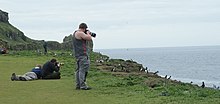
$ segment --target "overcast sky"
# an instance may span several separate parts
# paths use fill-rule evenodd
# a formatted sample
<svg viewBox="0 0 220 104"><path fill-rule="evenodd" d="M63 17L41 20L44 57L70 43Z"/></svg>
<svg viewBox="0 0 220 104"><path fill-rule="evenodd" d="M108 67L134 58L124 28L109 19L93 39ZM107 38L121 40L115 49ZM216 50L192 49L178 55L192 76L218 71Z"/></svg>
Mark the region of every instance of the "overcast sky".
<svg viewBox="0 0 220 104"><path fill-rule="evenodd" d="M220 0L105 0L39 0L0 0L0 9L9 13L9 22L16 27L25 33L25 35L33 39L51 41L51 40L61 42L65 36L72 34L74 30L76 30L81 22L84 22L88 24L90 30L98 34L94 41L94 48L97 49L124 48L134 48L157 47L189 46L214 45L220 45Z"/></svg>

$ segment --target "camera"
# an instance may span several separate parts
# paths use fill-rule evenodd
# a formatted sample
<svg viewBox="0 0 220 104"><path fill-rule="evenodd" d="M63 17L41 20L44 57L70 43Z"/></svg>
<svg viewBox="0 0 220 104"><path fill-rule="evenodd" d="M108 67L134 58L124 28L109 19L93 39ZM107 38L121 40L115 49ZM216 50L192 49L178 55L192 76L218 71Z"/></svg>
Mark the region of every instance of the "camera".
<svg viewBox="0 0 220 104"><path fill-rule="evenodd" d="M64 63L61 63L57 62L56 61L55 66L59 67L64 65Z"/></svg>
<svg viewBox="0 0 220 104"><path fill-rule="evenodd" d="M60 66L63 66L64 64L65 63L60 63Z"/></svg>
<svg viewBox="0 0 220 104"><path fill-rule="evenodd" d="M90 33L92 37L96 37L96 33L90 32ZM86 32L90 30L87 30L86 30L85 33L86 34L88 33Z"/></svg>

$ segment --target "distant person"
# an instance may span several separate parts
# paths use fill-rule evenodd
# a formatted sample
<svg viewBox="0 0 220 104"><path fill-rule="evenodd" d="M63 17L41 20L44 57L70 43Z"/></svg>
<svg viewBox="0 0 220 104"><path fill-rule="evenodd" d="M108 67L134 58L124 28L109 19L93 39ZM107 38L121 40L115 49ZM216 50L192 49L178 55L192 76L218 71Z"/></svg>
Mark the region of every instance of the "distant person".
<svg viewBox="0 0 220 104"><path fill-rule="evenodd" d="M45 56L47 53L47 42L43 40L43 44L44 52Z"/></svg>
<svg viewBox="0 0 220 104"><path fill-rule="evenodd" d="M42 72L42 79L60 79L61 78L59 70L60 70L60 65L57 61L56 59L51 59L51 60L47 62L43 65Z"/></svg>
<svg viewBox="0 0 220 104"><path fill-rule="evenodd" d="M85 90L90 90L91 88L92 87L88 87L85 82L86 81L86 77L90 66L89 53L89 49L87 43L87 41L91 41L92 39L92 33L88 30L86 29L88 28L86 24L85 23L81 23L79 26L79 29L74 32L73 35L73 42L75 57L77 61L76 77L76 90L80 90L78 89ZM95 37L94 35L93 37Z"/></svg>
<svg viewBox="0 0 220 104"><path fill-rule="evenodd" d="M36 65L36 67L34 67L31 71L26 73L23 75L17 75L14 73L12 73L11 80L14 81L29 81L34 80L41 79L41 67L42 69L41 65Z"/></svg>
<svg viewBox="0 0 220 104"><path fill-rule="evenodd" d="M205 88L205 83L203 81L201 87L204 88Z"/></svg>

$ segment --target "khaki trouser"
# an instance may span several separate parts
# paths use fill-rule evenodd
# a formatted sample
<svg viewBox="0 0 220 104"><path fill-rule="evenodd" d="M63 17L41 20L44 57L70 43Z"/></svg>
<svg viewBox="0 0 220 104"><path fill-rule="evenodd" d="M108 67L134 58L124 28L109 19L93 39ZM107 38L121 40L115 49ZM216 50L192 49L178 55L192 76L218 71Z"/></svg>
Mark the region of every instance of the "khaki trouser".
<svg viewBox="0 0 220 104"><path fill-rule="evenodd" d="M27 80L25 81L29 81L38 79L37 75L33 72L28 72L23 75L16 75L16 80L20 80L23 81ZM22 80L23 79L24 79L26 80Z"/></svg>

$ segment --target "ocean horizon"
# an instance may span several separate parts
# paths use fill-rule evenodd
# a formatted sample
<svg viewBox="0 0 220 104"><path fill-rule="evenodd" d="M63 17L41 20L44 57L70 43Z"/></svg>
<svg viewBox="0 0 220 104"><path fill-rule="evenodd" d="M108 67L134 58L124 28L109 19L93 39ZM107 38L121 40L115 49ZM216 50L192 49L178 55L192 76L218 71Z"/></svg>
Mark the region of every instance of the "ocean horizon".
<svg viewBox="0 0 220 104"><path fill-rule="evenodd" d="M116 59L133 60L143 65L143 67L147 67L149 70L153 72L158 71L160 76L164 76L166 75L171 76L171 80L176 80L187 83L191 83L196 84L200 86L204 81L207 87L220 86L220 64L219 66L220 58L220 45L215 45L217 46L194 46L172 47L161 47L139 48L134 48L112 49L95 49L94 51L108 56L111 58Z"/></svg>

